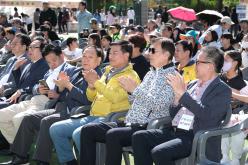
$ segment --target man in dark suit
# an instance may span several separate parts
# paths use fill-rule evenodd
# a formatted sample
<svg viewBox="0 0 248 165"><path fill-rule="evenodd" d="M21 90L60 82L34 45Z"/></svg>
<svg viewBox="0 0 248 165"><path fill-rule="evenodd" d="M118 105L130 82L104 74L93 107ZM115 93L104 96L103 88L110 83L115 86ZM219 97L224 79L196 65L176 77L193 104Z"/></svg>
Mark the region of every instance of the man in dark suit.
<svg viewBox="0 0 248 165"><path fill-rule="evenodd" d="M28 59L24 58L19 58L16 62L14 68L12 72L17 89L11 96L12 97L8 98L5 102L0 103L0 109L9 106L10 104L17 103L17 102L25 100L25 97L32 94L32 89L34 85L38 83L40 79L42 79L46 72L48 71L49 67L46 61L42 56L40 52L41 47L40 49L41 44L39 40L34 40L36 41L33 41L29 48L28 56L31 61L31 63L27 64L24 69L20 67L28 61ZM19 35L23 35L21 34L16 34Z"/></svg>
<svg viewBox="0 0 248 165"><path fill-rule="evenodd" d="M231 96L231 90L225 83L221 81L218 75L223 65L224 60L222 51L213 47L206 47L202 48L196 62L196 72L198 80L190 84L186 90L183 79L179 74L175 75L171 75L167 77L167 81L172 87L175 93L176 101L179 105L171 110L173 119L171 129L153 130L145 130L136 132L133 136L133 145L135 165L152 165L154 161L156 165L164 164L169 165L175 165L175 160L190 156L194 134L198 131L219 127L224 119L230 106ZM206 154L209 159L214 161L219 162L221 158L221 137L214 137L208 141L206 149ZM183 121L188 121L185 123L183 125Z"/></svg>
<svg viewBox="0 0 248 165"><path fill-rule="evenodd" d="M31 42L30 38L26 35L22 34L17 34L11 43L12 52L15 56L9 59L5 67L1 70L0 75L0 95L7 98L13 94L17 88L16 87L16 86L12 72L13 69L17 60L18 59L23 58L28 59L27 54L27 52L26 52ZM23 70L28 63L30 63L29 59L27 62L20 67L21 72Z"/></svg>

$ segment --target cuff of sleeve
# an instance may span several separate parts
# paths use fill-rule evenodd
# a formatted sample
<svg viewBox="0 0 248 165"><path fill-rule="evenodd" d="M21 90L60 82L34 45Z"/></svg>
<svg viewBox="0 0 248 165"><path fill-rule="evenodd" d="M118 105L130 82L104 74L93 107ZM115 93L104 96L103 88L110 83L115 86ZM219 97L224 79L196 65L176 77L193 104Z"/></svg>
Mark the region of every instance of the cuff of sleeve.
<svg viewBox="0 0 248 165"><path fill-rule="evenodd" d="M189 97L190 97L188 92L185 92L181 97L179 100L179 103L183 105L186 105L188 98Z"/></svg>

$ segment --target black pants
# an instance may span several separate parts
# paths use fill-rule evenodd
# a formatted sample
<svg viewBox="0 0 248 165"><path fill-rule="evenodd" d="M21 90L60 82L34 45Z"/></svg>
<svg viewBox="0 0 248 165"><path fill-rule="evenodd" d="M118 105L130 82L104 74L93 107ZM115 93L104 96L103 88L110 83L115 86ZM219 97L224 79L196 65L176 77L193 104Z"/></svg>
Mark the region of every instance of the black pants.
<svg viewBox="0 0 248 165"><path fill-rule="evenodd" d="M115 123L91 123L84 126L83 126L81 134L81 147L80 164L83 165L95 165L96 153L96 142L106 143L106 152L107 152L105 165L121 165L122 153L122 147L127 146L131 146L132 143L131 138L134 132L145 129L147 128L142 127L125 127L122 125L118 125Z"/></svg>
<svg viewBox="0 0 248 165"><path fill-rule="evenodd" d="M55 113L55 112L55 109L45 110L32 114L25 116L19 128L16 136L12 146L11 147L11 151L17 155L23 157L28 157L28 153L33 142L34 138L37 132L36 147L36 149L33 156L34 160L36 160L44 162L49 162L51 158L53 144L51 138L50 139L49 129L52 124L58 121L65 120L62 116L61 118L59 113Z"/></svg>
<svg viewBox="0 0 248 165"><path fill-rule="evenodd" d="M175 165L174 161L181 158L189 156L191 152L192 144L193 139L194 135L192 131L176 131L176 132L172 129L166 129L162 130L158 129L154 130L145 130L139 131L135 133L134 134L132 138L132 144L134 153L134 157L135 165L152 165L154 161L155 165Z"/></svg>

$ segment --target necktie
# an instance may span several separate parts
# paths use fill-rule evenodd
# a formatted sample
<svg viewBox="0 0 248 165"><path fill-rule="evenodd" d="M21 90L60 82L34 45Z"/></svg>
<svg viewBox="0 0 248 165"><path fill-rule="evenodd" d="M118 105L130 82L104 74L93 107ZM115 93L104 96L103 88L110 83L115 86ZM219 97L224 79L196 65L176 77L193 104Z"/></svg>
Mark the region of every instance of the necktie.
<svg viewBox="0 0 248 165"><path fill-rule="evenodd" d="M7 74L11 74L10 73L12 70L17 59L15 57L6 67L5 71L3 73L2 71L1 77L2 77Z"/></svg>

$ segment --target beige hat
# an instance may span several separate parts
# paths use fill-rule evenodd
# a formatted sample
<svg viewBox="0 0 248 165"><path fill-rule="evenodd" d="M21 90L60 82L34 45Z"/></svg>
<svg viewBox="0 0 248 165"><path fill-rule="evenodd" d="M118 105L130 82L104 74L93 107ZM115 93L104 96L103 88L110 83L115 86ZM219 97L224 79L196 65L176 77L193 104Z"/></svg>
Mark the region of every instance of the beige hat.
<svg viewBox="0 0 248 165"><path fill-rule="evenodd" d="M232 25L235 23L231 20L231 18L227 16L224 16L221 20L220 22L222 23L226 23Z"/></svg>

